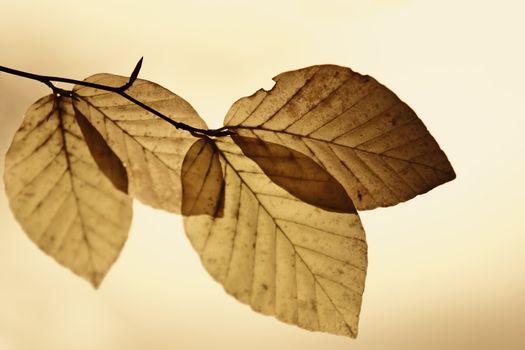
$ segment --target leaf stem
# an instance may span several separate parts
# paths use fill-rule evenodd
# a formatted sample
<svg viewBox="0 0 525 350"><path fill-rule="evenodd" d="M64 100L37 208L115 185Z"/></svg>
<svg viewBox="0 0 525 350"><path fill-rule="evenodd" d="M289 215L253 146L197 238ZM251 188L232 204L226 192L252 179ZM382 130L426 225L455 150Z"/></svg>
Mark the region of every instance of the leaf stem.
<svg viewBox="0 0 525 350"><path fill-rule="evenodd" d="M181 122L176 121L129 95L126 91L134 82L138 76L142 64L143 58L141 58L133 71L128 82L122 86L116 87L109 86L90 82L61 77L41 75L27 72L3 66L0 66L0 72L4 72L10 74L41 82L52 89L53 93L58 96L65 96L74 97L73 91L61 89L52 83L57 82L79 85L92 88L115 93L125 98L136 105L153 114L162 119L176 128L190 132L194 136L198 137L203 136L213 136L218 137L231 135L235 133L229 130L225 127L214 129L204 129L196 128Z"/></svg>

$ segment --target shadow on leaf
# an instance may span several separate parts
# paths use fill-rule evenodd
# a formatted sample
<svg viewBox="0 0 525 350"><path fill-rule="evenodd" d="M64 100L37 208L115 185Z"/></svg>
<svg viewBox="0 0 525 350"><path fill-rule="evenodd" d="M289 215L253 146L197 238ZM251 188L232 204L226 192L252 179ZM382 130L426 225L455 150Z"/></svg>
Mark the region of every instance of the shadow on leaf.
<svg viewBox="0 0 525 350"><path fill-rule="evenodd" d="M356 213L356 209L352 201L340 183L322 167L304 154L278 144L263 141L259 139L239 136L231 136L247 157L256 162L270 179L296 197L307 203L329 211L351 213Z"/></svg>
<svg viewBox="0 0 525 350"><path fill-rule="evenodd" d="M127 194L128 192L128 179L126 169L121 161L108 145L102 136L98 131L79 110L75 108L75 118L81 130L91 154L93 157L99 168L113 184L117 189Z"/></svg>

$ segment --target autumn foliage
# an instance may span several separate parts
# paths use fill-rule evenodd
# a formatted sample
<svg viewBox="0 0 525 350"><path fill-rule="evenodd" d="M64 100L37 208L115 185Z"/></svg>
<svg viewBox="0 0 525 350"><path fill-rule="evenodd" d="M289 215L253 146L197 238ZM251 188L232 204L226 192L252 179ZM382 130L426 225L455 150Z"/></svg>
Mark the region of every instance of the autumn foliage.
<svg viewBox="0 0 525 350"><path fill-rule="evenodd" d="M356 337L367 268L367 243L357 211L389 206L408 200L454 178L455 174L446 156L413 110L391 91L371 77L359 74L348 68L331 65L319 65L279 74L271 91L260 90L235 102L227 113L224 128L207 132L206 124L186 101L159 85L137 78L138 68L129 78L108 74L97 74L76 85L71 92L57 91L40 99L29 108L6 156L4 178L11 209L30 239L58 262L98 287L123 248L132 219L132 197L155 208L183 215L185 231L207 271L230 294L256 311L306 329Z"/></svg>

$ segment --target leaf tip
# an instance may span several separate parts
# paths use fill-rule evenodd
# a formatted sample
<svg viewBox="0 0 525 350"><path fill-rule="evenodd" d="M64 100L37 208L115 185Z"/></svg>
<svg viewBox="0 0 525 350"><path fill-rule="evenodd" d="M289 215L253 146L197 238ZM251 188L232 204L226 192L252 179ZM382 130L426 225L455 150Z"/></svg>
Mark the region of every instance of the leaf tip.
<svg viewBox="0 0 525 350"><path fill-rule="evenodd" d="M104 280L105 274L105 273L98 272L96 271L92 271L92 272L86 275L85 276L85 277L89 282L93 288L93 289L98 290L101 285L103 280Z"/></svg>
<svg viewBox="0 0 525 350"><path fill-rule="evenodd" d="M103 280L94 278L89 280L90 283L93 288L93 289L98 290L101 284L102 281Z"/></svg>

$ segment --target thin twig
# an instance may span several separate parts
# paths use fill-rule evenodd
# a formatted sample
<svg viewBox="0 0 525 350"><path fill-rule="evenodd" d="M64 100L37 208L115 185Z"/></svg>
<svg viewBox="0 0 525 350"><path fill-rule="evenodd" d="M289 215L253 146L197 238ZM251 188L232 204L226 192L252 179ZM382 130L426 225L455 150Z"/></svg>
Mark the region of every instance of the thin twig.
<svg viewBox="0 0 525 350"><path fill-rule="evenodd" d="M220 137L234 134L234 132L229 130L225 127L217 129L205 129L195 128L182 122L178 122L172 119L158 111L138 100L126 93L126 90L133 85L138 76L142 63L143 59L141 58L135 67L127 83L119 87L115 87L84 81L67 78L34 74L27 72L6 67L0 65L0 72L4 72L10 74L38 81L51 88L54 94L60 96L65 96L74 97L73 91L66 90L56 87L52 82L58 82L79 85L92 88L115 93L128 100L138 106L162 119L176 128L190 132L194 136L213 136Z"/></svg>

